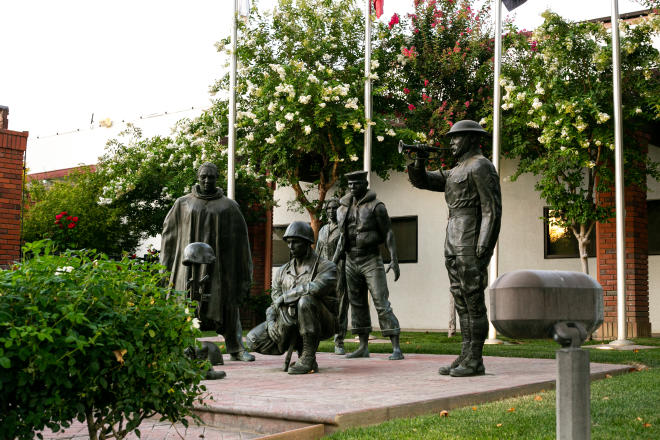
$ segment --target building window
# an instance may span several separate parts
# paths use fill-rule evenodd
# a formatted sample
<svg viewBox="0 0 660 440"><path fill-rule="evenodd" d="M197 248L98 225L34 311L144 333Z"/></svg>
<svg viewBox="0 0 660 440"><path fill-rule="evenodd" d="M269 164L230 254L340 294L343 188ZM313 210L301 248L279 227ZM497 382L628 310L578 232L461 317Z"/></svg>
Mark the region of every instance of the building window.
<svg viewBox="0 0 660 440"><path fill-rule="evenodd" d="M544 258L548 259L555 258L579 258L578 242L573 233L570 229L550 224L546 219L543 224L544 232ZM589 242L587 246L587 252L589 257L596 257L596 228L594 225L589 237ZM551 218L554 212L547 207L544 207L544 218Z"/></svg>
<svg viewBox="0 0 660 440"><path fill-rule="evenodd" d="M395 238L399 263L416 263L418 260L418 220L417 216L408 216L404 217L397 217L391 218L392 228ZM288 225L277 225L273 227L273 244L272 249L273 255L272 262L273 266L280 266L289 261L289 250L287 245L283 238L285 232ZM385 245L381 245L380 250L384 263L389 264L390 260L390 255Z"/></svg>
<svg viewBox="0 0 660 440"><path fill-rule="evenodd" d="M391 222L392 228L395 238L399 263L418 263L418 216L407 216L405 217L392 217ZM390 260L389 252L384 244L380 248L381 255L385 264L389 264Z"/></svg>
<svg viewBox="0 0 660 440"><path fill-rule="evenodd" d="M649 255L660 255L660 200L647 200L648 226L648 251Z"/></svg>

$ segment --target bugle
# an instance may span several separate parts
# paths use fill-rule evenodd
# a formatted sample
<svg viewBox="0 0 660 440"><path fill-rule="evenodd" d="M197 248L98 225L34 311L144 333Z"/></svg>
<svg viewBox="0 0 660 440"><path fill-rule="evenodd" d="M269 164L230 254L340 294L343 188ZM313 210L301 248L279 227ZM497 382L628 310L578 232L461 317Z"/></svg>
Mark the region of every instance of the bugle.
<svg viewBox="0 0 660 440"><path fill-rule="evenodd" d="M400 139L398 146L398 152L401 154L406 154L410 158L412 158L412 153L416 153L417 157L424 158L428 158L432 154L443 155L449 148L434 147L427 144L420 143L414 144L406 144Z"/></svg>

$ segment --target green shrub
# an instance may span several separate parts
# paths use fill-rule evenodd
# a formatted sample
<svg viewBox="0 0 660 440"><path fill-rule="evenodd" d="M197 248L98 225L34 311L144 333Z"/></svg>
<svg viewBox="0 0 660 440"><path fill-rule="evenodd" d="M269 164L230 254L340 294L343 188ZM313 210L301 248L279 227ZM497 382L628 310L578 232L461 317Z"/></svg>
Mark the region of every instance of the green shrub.
<svg viewBox="0 0 660 440"><path fill-rule="evenodd" d="M122 438L136 429L143 419L158 414L162 419L178 421L191 414L192 404L204 388L200 383L205 367L183 356L185 347L193 345L199 333L189 311L190 306L173 295L168 298L168 290L162 287L164 275L157 264L127 259L114 261L90 251L67 251L59 255L53 254L53 242L45 240L26 245L24 252L32 257L10 270L0 271L0 439L34 439L35 432L47 427L56 431L74 419L87 422L91 439Z"/></svg>

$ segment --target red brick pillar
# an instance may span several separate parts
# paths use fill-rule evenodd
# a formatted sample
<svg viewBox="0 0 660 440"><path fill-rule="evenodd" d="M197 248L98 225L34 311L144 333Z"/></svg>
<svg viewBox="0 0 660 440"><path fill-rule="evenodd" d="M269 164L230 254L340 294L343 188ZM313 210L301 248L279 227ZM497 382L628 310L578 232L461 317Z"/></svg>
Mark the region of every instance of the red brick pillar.
<svg viewBox="0 0 660 440"><path fill-rule="evenodd" d="M24 171L24 154L27 144L28 132L15 132L7 129L8 107L0 106L0 267L7 267L20 258L22 190Z"/></svg>
<svg viewBox="0 0 660 440"><path fill-rule="evenodd" d="M626 304L627 337L642 337L651 336L651 326L649 318L648 263L648 223L646 199L646 192L636 186L626 188L624 193L626 214L625 221L625 248ZM597 334L600 339L617 339L617 287L616 258L616 230L615 219L611 218L609 223L597 224L597 278L604 291L604 322ZM598 194L599 203L604 206L613 206L615 202L614 190Z"/></svg>

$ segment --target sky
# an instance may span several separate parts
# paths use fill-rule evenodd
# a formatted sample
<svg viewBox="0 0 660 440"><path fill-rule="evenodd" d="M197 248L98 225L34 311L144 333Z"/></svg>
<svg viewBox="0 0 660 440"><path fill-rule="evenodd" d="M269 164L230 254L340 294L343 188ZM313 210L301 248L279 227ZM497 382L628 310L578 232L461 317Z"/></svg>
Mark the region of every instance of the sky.
<svg viewBox="0 0 660 440"><path fill-rule="evenodd" d="M96 0L4 0L0 16L3 44L0 53L0 105L9 106L9 130L30 131L26 158L29 172L39 172L95 163L107 140L118 135L128 121L144 129L145 135L169 134L174 123L182 117L193 117L210 104L209 86L222 75L225 61L215 50L214 43L230 34L231 0L116 0L103 2ZM611 15L611 0L529 0L511 13L503 9L503 15L512 17L519 28L533 29L543 21L540 15L546 8L574 21ZM387 22L394 12L404 14L412 10L413 0L385 0L382 20ZM630 0L619 0L619 13L644 9L642 5ZM259 0L258 6L272 9L277 0ZM111 128L100 128L98 122L107 118L114 122Z"/></svg>

